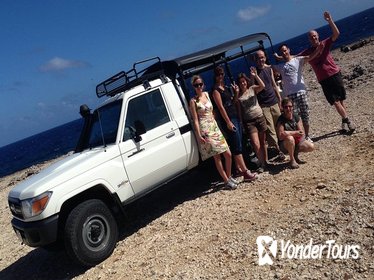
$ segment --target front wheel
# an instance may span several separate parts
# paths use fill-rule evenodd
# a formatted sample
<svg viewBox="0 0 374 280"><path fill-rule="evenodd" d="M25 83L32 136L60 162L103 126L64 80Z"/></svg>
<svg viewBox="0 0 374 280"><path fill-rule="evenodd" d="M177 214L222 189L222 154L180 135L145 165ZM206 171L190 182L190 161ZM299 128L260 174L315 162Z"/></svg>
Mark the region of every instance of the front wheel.
<svg viewBox="0 0 374 280"><path fill-rule="evenodd" d="M93 266L101 262L110 256L114 249L118 239L118 227L115 219L105 203L97 199L92 199L83 202L75 207L71 212L67 218L64 233L64 242L67 253L72 260L84 266Z"/></svg>

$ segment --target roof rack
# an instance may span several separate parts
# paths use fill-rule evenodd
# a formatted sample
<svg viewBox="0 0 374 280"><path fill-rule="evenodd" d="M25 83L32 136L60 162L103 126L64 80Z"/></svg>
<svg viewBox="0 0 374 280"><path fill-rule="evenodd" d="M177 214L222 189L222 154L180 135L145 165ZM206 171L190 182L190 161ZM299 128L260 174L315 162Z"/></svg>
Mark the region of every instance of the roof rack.
<svg viewBox="0 0 374 280"><path fill-rule="evenodd" d="M175 78L177 74L184 78L188 78L195 74L199 73L212 68L216 65L228 62L247 55L260 49L264 49L263 40L268 40L270 44L271 50L273 52L273 46L269 35L265 33L256 33L229 41L216 46L187 55L167 61L163 61L158 57L150 58L133 64L133 68L126 72L122 71L96 86L96 93L98 97L107 96L113 96L118 93L145 82L145 81L166 75ZM155 63L138 71L137 66L154 60L158 60ZM231 55L230 51L239 49Z"/></svg>
<svg viewBox="0 0 374 280"><path fill-rule="evenodd" d="M109 96L113 96L120 92L135 86L143 83L148 80L159 76L163 74L162 68L157 70L159 71L154 71L150 73L145 74L144 72L149 68L147 67L140 70L137 69L137 66L157 59L157 63L161 63L161 59L158 57L155 57L147 59L134 63L132 69L126 72L122 71L109 78L96 86L96 93L97 97Z"/></svg>

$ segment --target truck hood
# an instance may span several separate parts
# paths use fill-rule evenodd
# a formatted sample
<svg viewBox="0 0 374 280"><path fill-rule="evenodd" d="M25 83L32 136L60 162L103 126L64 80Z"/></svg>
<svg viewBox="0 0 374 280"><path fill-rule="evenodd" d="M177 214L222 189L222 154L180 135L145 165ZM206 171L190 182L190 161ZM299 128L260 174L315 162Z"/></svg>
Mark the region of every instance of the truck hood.
<svg viewBox="0 0 374 280"><path fill-rule="evenodd" d="M9 194L9 197L17 198L21 200L34 197L44 192L52 189L80 175L113 158L114 157L119 155L118 147L114 145L115 146L104 148L96 148L92 150L88 150L70 155L42 170L38 173L21 182L12 189Z"/></svg>

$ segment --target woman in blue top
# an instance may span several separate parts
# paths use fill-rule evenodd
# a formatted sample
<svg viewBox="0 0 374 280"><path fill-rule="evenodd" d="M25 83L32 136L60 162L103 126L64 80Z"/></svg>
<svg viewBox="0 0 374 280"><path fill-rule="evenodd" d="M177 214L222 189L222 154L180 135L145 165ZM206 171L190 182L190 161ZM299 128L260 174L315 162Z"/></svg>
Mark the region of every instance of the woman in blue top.
<svg viewBox="0 0 374 280"><path fill-rule="evenodd" d="M253 181L256 177L256 173L251 173L245 163L242 153L242 129L234 101L234 95L230 88L226 87L224 81L224 69L219 66L214 69L214 79L215 83L213 89L212 95L216 108L216 117L230 147L230 149L233 155L236 168L239 175L243 176L244 181ZM238 87L234 83L231 87Z"/></svg>

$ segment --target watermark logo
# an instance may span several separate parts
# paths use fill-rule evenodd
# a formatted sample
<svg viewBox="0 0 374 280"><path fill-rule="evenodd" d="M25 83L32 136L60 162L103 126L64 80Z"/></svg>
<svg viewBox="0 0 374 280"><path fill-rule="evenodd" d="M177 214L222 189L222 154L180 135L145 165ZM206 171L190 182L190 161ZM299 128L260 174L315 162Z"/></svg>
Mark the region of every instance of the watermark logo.
<svg viewBox="0 0 374 280"><path fill-rule="evenodd" d="M272 265L273 263L271 256L275 258L276 257L277 249L277 241L272 238L273 237L267 236L258 236L256 240L256 241L258 248L259 261L259 265L262 265L267 264Z"/></svg>
<svg viewBox="0 0 374 280"><path fill-rule="evenodd" d="M323 243L313 244L313 238L306 244L295 244L288 240L276 240L269 236L257 236L256 242L258 249L258 260L260 266L267 264L272 265L277 255L279 248L280 250L280 254L278 254L278 258L298 259L320 259L324 258L329 259L355 259L359 258L360 245L344 245L338 244L333 240L329 240Z"/></svg>

